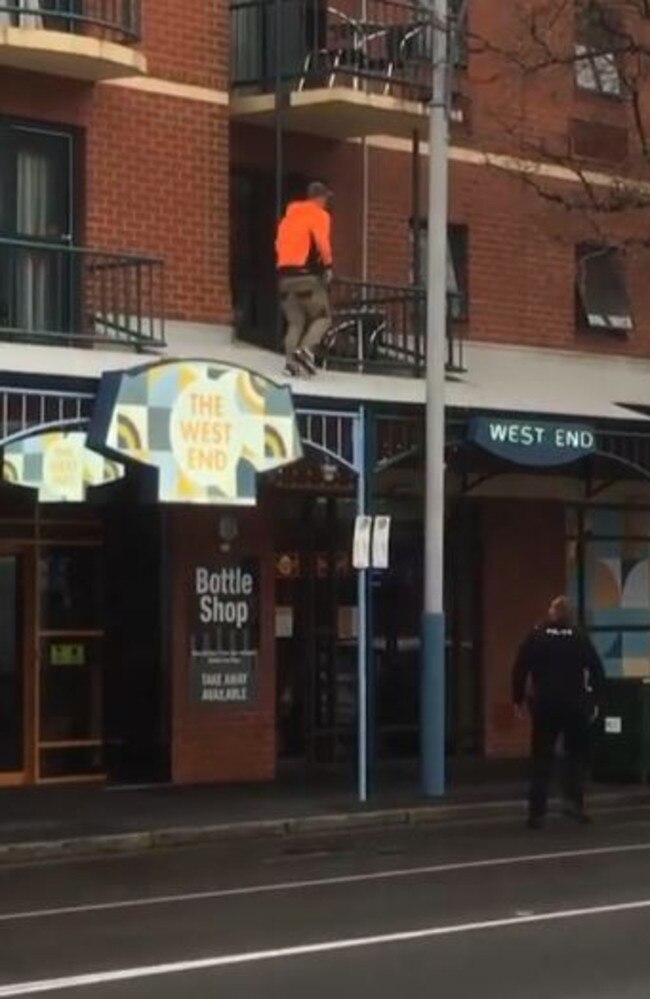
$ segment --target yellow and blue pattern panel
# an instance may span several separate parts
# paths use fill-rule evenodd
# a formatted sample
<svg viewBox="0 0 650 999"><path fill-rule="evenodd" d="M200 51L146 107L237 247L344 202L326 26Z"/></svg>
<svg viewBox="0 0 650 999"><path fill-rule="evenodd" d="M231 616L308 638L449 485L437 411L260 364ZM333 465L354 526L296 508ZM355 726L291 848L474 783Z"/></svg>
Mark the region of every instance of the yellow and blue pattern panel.
<svg viewBox="0 0 650 999"><path fill-rule="evenodd" d="M39 501L44 503L81 502L85 500L87 489L116 481L124 476L124 467L116 462L88 449L85 431L49 431L26 436L3 447L2 478L7 483L37 490Z"/></svg>
<svg viewBox="0 0 650 999"><path fill-rule="evenodd" d="M303 454L290 390L254 373L218 362L192 360L163 362L103 376L89 432L89 444L98 451L118 460L130 460L157 469L159 501L222 505L256 503L256 475L293 463Z"/></svg>

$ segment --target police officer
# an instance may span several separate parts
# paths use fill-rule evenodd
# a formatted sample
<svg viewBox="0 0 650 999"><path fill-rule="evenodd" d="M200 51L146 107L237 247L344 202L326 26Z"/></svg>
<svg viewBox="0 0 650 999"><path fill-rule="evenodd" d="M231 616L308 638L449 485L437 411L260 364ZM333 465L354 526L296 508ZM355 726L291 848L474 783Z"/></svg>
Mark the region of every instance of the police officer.
<svg viewBox="0 0 650 999"><path fill-rule="evenodd" d="M513 672L513 699L518 714L522 714L524 702L528 702L532 720L532 771L529 801L528 827L535 829L542 828L546 814L548 791L557 741L561 736L564 744L564 791L567 801L566 814L583 825L590 821L584 810L584 776L591 725L597 715L604 685L604 671L599 657L588 636L573 624L570 605L565 596L555 597L550 605L545 623L535 628L520 646Z"/></svg>

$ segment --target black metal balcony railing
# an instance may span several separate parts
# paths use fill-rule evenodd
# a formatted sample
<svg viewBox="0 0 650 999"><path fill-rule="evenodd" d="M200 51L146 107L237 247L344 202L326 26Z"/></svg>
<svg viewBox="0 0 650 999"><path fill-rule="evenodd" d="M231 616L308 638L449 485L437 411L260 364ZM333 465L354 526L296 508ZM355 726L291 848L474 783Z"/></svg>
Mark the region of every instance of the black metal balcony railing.
<svg viewBox="0 0 650 999"><path fill-rule="evenodd" d="M164 282L163 265L160 259L75 247L0 238L0 338L72 344L112 344L139 349L164 347Z"/></svg>
<svg viewBox="0 0 650 999"><path fill-rule="evenodd" d="M361 371L388 369L401 369L407 373L418 375L423 372L425 364L424 339L425 297L422 289L381 284L371 284L349 280L333 283L331 296L333 317L332 329L325 342L323 359L326 366L347 367Z"/></svg>
<svg viewBox="0 0 650 999"><path fill-rule="evenodd" d="M322 346L322 362L325 367L359 372L422 376L426 366L426 293L424 288L338 280L331 287L332 327ZM278 302L267 288L266 295L258 289L237 288L235 294L238 316L238 332L240 337L267 349L280 350L275 319ZM451 370L462 369L462 341L457 337L452 311L449 307L447 368Z"/></svg>
<svg viewBox="0 0 650 999"><path fill-rule="evenodd" d="M279 85L299 90L343 86L414 100L426 100L430 91L431 73L432 15L427 6L393 0L339 0L340 6L329 5L320 0L236 0L231 6L231 67L233 87L241 92L270 92Z"/></svg>
<svg viewBox="0 0 650 999"><path fill-rule="evenodd" d="M0 27L8 26L76 33L125 44L135 44L141 40L141 0L14 0L8 3L0 1Z"/></svg>

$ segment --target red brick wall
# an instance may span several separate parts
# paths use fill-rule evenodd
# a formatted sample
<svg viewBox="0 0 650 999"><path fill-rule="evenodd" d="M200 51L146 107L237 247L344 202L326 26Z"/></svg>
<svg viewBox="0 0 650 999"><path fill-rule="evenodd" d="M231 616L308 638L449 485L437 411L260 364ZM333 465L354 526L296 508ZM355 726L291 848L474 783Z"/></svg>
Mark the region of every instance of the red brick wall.
<svg viewBox="0 0 650 999"><path fill-rule="evenodd" d="M574 206L585 193L580 184L556 181L455 162L451 166L451 219L468 225L470 234L470 320L464 332L469 338L608 353L650 355L650 287L645 279L650 261L650 252L644 245L647 207L611 212L568 210L558 202ZM465 147L543 160L558 167L570 163L570 135L573 120L615 126L628 132L628 156L614 148L610 161L586 161L581 165L590 170L646 177L649 167L640 155L640 145L631 102L595 96L576 87L572 54L575 35L571 3L560 12L544 0L525 0L518 4L473 0L469 7L470 58L468 69L458 73L456 83L470 105L468 128L453 130L452 143ZM369 156L368 260L370 280L408 283L412 266L408 221L412 213L411 159L408 154L373 148ZM334 233L336 269L341 276L360 277L362 260L362 157L360 145L331 142L307 135L286 136L284 171L302 171L311 176L322 176L335 188ZM575 301L575 245L586 238L622 246L635 323L634 333L627 338L577 331ZM273 167L273 134L268 130L232 126L233 165L264 163L269 172ZM633 28L639 38L650 42L650 21L635 18ZM426 161L422 159L421 211L426 211ZM542 44L534 44L532 12L538 12L537 28ZM602 199L604 188L595 187L594 196Z"/></svg>
<svg viewBox="0 0 650 999"><path fill-rule="evenodd" d="M513 501L485 501L483 505L483 625L482 629L485 732L485 754L489 757L520 757L526 753L528 744L527 724L515 721L511 703L511 671L518 646L530 629L541 620L552 597L564 591L566 582L564 507L560 504Z"/></svg>
<svg viewBox="0 0 650 999"><path fill-rule="evenodd" d="M82 214L78 237L82 243L106 249L148 253L165 259L166 310L169 317L192 321L231 322L229 263L228 208L229 198L229 141L227 109L208 102L144 92L128 87L105 85L92 86L78 81L0 70L0 115L79 128L83 166L80 179ZM143 0L143 51L148 58L150 76L174 82L226 90L228 69L228 6L208 0L194 0L180 9L176 0Z"/></svg>
<svg viewBox="0 0 650 999"><path fill-rule="evenodd" d="M183 3L173 0L142 0L143 43L140 48L147 58L149 74L182 83L224 90L228 89L229 19L229 4L223 0L187 0Z"/></svg>
<svg viewBox="0 0 650 999"><path fill-rule="evenodd" d="M102 87L96 94L87 128L87 241L93 245L151 253L165 258L167 313L171 317L201 321L230 321L227 207L228 203L228 128L226 111L209 104L127 90L120 87Z"/></svg>
<svg viewBox="0 0 650 999"><path fill-rule="evenodd" d="M172 779L174 783L261 781L274 779L276 766L275 683L274 563L272 545L263 507L248 511L218 511L213 509L175 508L168 512L171 593L172 761ZM260 560L260 605L263 610L260 623L260 651L257 669L257 699L255 708L203 706L191 703L189 661L193 574L196 566L218 563L231 557L235 559L253 557ZM223 512L234 512L239 524L239 538L228 555L221 552L218 531L219 514Z"/></svg>

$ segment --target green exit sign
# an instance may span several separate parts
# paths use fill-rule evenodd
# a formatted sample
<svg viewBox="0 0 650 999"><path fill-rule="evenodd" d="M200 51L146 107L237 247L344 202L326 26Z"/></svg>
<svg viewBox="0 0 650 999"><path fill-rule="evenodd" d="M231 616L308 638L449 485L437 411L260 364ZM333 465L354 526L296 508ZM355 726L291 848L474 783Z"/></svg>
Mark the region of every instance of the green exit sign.
<svg viewBox="0 0 650 999"><path fill-rule="evenodd" d="M59 643L50 645L50 666L82 666L86 664L86 646L82 643Z"/></svg>

